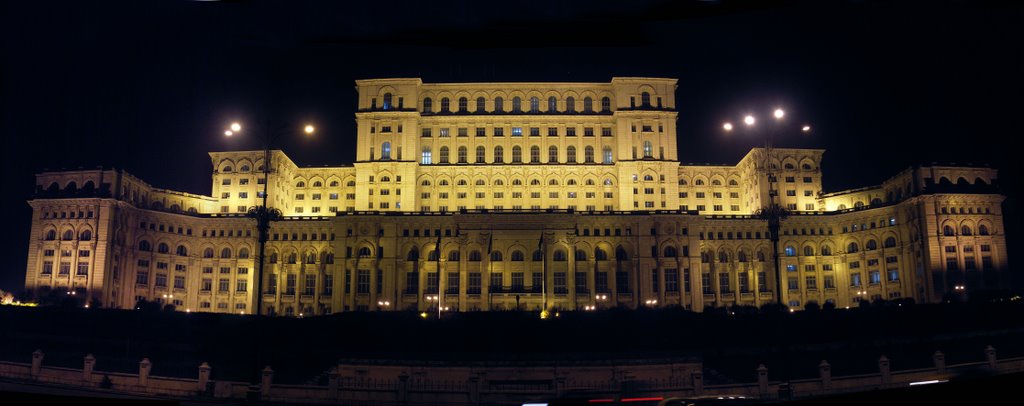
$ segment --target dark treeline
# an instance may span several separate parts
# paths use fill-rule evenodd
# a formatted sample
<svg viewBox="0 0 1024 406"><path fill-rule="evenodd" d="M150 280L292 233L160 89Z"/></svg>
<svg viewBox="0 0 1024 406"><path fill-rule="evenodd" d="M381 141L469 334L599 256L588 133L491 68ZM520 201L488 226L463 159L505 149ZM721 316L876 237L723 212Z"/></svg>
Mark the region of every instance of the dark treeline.
<svg viewBox="0 0 1024 406"><path fill-rule="evenodd" d="M32 308L0 306L0 360L29 362L31 352L39 348L46 354L44 364L81 368L82 357L91 352L97 359L97 370L135 372L143 356L153 361L153 375L193 377L202 361L213 366L213 379L256 381L258 370L269 364L276 372L275 381L286 383L315 382L340 359L456 361L546 361L564 363L579 360L626 360L680 357L704 361L708 384L755 380L754 370L761 362L768 366L771 379L815 377L819 361L828 359L837 375L877 371L877 358L883 354L892 360L892 370L931 366L931 355L938 349L945 353L948 364L983 360L983 347L993 344L1000 358L1024 355L1024 300L915 305L911 302L881 302L852 309L819 309L792 313L776 307L718 309L699 314L676 308L561 313L543 321L536 312L470 312L423 318L416 312L358 312L306 318L274 318L219 314L171 312L156 306L142 306L141 310L82 309L56 306Z"/></svg>

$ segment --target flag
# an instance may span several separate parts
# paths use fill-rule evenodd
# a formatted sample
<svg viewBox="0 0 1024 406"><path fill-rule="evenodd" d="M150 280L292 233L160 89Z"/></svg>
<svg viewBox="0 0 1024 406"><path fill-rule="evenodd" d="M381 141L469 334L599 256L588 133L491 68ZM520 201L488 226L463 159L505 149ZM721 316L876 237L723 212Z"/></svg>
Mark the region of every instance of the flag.
<svg viewBox="0 0 1024 406"><path fill-rule="evenodd" d="M544 234L545 233L541 232L537 250L542 250L544 241Z"/></svg>
<svg viewBox="0 0 1024 406"><path fill-rule="evenodd" d="M441 235L440 230L436 230L438 231L437 235L436 248L437 257L437 261L440 261L441 255Z"/></svg>
<svg viewBox="0 0 1024 406"><path fill-rule="evenodd" d="M493 249L493 233L494 235L493 228L490 233L489 237L487 253L489 259Z"/></svg>

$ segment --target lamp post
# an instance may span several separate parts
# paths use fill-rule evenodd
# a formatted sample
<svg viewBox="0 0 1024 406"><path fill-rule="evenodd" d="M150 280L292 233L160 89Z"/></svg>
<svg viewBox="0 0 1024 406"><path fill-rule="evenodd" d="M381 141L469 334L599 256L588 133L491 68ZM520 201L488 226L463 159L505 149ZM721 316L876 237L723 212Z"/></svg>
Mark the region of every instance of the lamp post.
<svg viewBox="0 0 1024 406"><path fill-rule="evenodd" d="M772 160L773 152L771 141L773 133L782 129L780 125L786 114L782 108L777 108L772 112L776 125L770 126L769 131L764 132L764 149L761 168L768 183L768 193L769 199L767 204L756 210L754 216L767 222L772 249L773 264L775 268L776 290L775 295L777 304L783 304L781 280L783 276L778 248L781 222L789 216L789 211L777 202L778 189L777 180L777 168ZM748 129L754 130L760 128L755 126L757 120L754 115L750 114L743 117L743 122ZM722 127L724 131L731 132L735 127L729 122L725 122ZM801 131L805 133L810 132L810 126L805 124L801 127Z"/></svg>
<svg viewBox="0 0 1024 406"><path fill-rule="evenodd" d="M257 230L257 240L259 248L256 277L256 298L254 315L262 315L263 283L266 259L265 254L266 243L269 238L270 223L282 219L283 215L279 209L267 206L269 180L272 156L271 145L273 132L269 130L269 125L264 138L264 155L262 171L263 177L263 190L260 195L260 205L250 207L247 212L247 216L256 220ZM230 137L242 131L242 127L240 123L234 121L224 133L225 136ZM302 131L307 135L312 135L315 131L315 127L310 124L306 124Z"/></svg>

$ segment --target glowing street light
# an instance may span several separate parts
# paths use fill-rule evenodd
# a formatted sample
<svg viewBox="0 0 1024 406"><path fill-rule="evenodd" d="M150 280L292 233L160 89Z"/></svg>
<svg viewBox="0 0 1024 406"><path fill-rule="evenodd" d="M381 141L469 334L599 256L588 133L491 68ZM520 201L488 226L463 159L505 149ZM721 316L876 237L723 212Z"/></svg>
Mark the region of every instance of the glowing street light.
<svg viewBox="0 0 1024 406"><path fill-rule="evenodd" d="M307 124L304 128L304 132L309 135L313 134L315 132L315 128L313 125L309 124Z"/></svg>
<svg viewBox="0 0 1024 406"><path fill-rule="evenodd" d="M234 132L230 130L226 130L224 133L225 136L230 137L235 134L234 133Z"/></svg>
<svg viewBox="0 0 1024 406"><path fill-rule="evenodd" d="M802 131L805 132L809 132L811 129L812 128L808 125L804 125L802 128Z"/></svg>
<svg viewBox="0 0 1024 406"><path fill-rule="evenodd" d="M237 132L241 131L241 127L240 123L236 122L234 122L230 124L230 130L236 132Z"/></svg>
<svg viewBox="0 0 1024 406"><path fill-rule="evenodd" d="M749 126L752 126L756 121L753 115L748 115L744 117L744 123Z"/></svg>
<svg viewBox="0 0 1024 406"><path fill-rule="evenodd" d="M776 108L778 109L774 110L774 116L776 119L780 119L784 117L785 113L781 108Z"/></svg>
<svg viewBox="0 0 1024 406"><path fill-rule="evenodd" d="M733 125L731 123L727 122L723 124L723 129L726 131L730 131L733 129Z"/></svg>

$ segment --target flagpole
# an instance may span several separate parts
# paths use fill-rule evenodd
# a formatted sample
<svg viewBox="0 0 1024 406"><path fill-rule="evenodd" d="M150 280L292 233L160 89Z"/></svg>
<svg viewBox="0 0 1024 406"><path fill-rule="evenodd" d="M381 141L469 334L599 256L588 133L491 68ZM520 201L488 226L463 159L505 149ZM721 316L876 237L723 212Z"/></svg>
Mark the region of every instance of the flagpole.
<svg viewBox="0 0 1024 406"><path fill-rule="evenodd" d="M441 234L439 229L436 244L436 250L437 254L436 259L437 270L436 268L437 276L437 288L438 296L437 294L438 317L440 320L441 316L441 311L442 301L443 295L441 289L441 279L442 275L441 268Z"/></svg>
<svg viewBox="0 0 1024 406"><path fill-rule="evenodd" d="M543 273L542 282L542 312L545 312L547 309L546 303L547 299L546 289L547 271L547 265L546 245L544 242L544 233L542 230L538 248L542 253L542 275Z"/></svg>

